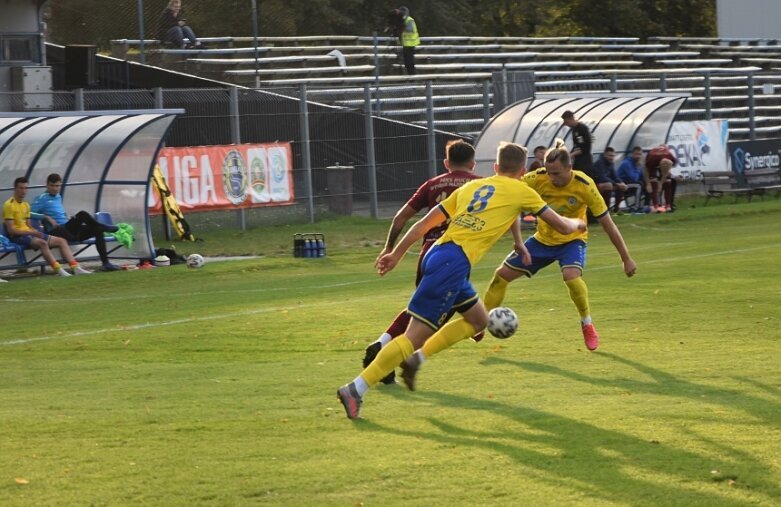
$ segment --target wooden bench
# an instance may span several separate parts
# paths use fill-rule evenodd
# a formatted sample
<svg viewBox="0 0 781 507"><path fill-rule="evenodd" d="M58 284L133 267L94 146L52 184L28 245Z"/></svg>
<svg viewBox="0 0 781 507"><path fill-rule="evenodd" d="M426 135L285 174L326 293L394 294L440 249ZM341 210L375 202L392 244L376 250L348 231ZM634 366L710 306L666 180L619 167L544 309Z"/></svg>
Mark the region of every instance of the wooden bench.
<svg viewBox="0 0 781 507"><path fill-rule="evenodd" d="M746 178L747 186L752 189L752 194L761 198L772 193L777 199L781 193L781 170L774 168L765 168L761 169L755 169L744 172L744 177Z"/></svg>
<svg viewBox="0 0 781 507"><path fill-rule="evenodd" d="M749 203L755 195L763 199L765 195L774 194L777 199L781 193L781 170L773 168L748 170L743 173L744 183L740 183L737 173L730 171L725 171L704 173L702 182L705 186L706 194L705 206L711 198L721 199L725 195L735 195L735 202L741 197L746 197Z"/></svg>
<svg viewBox="0 0 781 507"><path fill-rule="evenodd" d="M732 171L717 171L704 173L702 181L705 187L706 197L704 205L707 205L711 198L719 200L726 195L735 195L735 203L741 196L746 197L750 202L752 195L751 189L746 186L740 186L737 180L737 175Z"/></svg>

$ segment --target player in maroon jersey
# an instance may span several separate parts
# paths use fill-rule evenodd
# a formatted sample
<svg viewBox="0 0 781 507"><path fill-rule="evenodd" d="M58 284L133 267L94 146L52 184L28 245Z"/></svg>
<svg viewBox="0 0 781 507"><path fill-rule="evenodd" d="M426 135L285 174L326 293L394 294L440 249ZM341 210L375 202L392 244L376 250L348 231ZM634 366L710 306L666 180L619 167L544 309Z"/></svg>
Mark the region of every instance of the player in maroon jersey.
<svg viewBox="0 0 781 507"><path fill-rule="evenodd" d="M444 164L448 172L431 178L422 184L404 206L399 209L392 221L384 248L379 254L378 259L392 250L406 223L419 212L424 209L428 210L436 206L467 181L481 178L473 172L475 151L469 143L461 140L449 142L446 147L446 157ZM363 366L369 365L383 346L405 331L409 323L410 317L405 308L395 319L383 334L366 348ZM447 221L440 226L432 229L424 236L417 267L416 287L421 279L421 263L426 253L447 228ZM395 372L392 372L381 381L386 384L395 383Z"/></svg>
<svg viewBox="0 0 781 507"><path fill-rule="evenodd" d="M676 179L671 177L670 172L672 167L677 163L677 159L670 149L665 145L660 145L649 150L646 159L644 167L644 179L646 186L646 191L651 197L654 212L659 212L672 211L675 188L677 183ZM664 194L665 206L661 206L660 191Z"/></svg>

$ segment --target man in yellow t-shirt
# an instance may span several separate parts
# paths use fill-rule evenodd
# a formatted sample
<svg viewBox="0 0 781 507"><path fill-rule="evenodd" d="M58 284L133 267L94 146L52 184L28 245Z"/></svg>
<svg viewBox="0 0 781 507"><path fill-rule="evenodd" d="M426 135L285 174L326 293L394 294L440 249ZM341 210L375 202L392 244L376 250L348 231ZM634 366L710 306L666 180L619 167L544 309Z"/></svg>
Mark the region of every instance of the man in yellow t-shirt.
<svg viewBox="0 0 781 507"><path fill-rule="evenodd" d="M469 280L471 268L511 226L519 228L513 232L520 235L518 219L521 212L533 213L563 235L586 229L581 219L564 218L554 211L525 183L520 180L525 170L527 155L526 149L515 144L504 144L499 147L494 176L467 182L411 227L393 250L378 259L375 266L382 277L396 266L407 250L429 230L449 219L450 223L443 235L429 251L422 264L423 276L408 305L408 311L412 318L405 332L382 348L372 363L351 382L339 388L337 394L350 420L359 417L363 395L398 365L402 366L402 378L409 389L414 391L415 377L421 364L432 355L476 334L485 328L488 318L486 310ZM455 309L463 316L442 326L451 308Z"/></svg>
<svg viewBox="0 0 781 507"><path fill-rule="evenodd" d="M587 231L583 230L565 234L552 228L544 222L540 222L536 233L524 243L531 256L531 263L512 251L497 270L483 299L488 310L499 306L504 298L507 286L512 281L523 275L531 277L539 270L554 262L558 262L570 295L580 314L582 334L587 348L593 351L599 346L599 338L591 318L587 287L582 278L582 272L586 265ZM523 179L531 188L537 191L550 207L563 216L585 220L588 208L607 234L622 259L625 275L632 278L636 271L636 264L630 255L620 232L613 221L596 184L583 172L571 169L570 155L561 141L545 155L545 167L526 174Z"/></svg>
<svg viewBox="0 0 781 507"><path fill-rule="evenodd" d="M60 276L71 276L55 258L51 250L53 248L59 248L62 255L69 264L75 274L88 274L92 272L82 269L73 256L67 241L63 238L49 235L30 226L29 222L30 214L30 205L24 200L28 189L28 181L26 177L19 177L14 180L14 195L3 204L3 220L8 237L11 241L24 247L40 250L43 257Z"/></svg>

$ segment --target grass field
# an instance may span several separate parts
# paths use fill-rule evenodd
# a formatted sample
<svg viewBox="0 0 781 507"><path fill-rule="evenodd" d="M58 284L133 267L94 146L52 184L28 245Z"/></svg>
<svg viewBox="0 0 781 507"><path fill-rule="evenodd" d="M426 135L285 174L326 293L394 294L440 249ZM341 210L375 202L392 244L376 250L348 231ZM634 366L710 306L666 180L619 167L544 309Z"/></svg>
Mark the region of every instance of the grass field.
<svg viewBox="0 0 781 507"><path fill-rule="evenodd" d="M623 216L616 219L639 266L636 278L625 278L616 253L601 230L592 231L586 272L594 318L603 340L598 352L588 353L582 343L577 314L554 267L510 285L507 302L521 317L520 333L506 341L463 342L426 363L419 375L419 390L411 394L401 386L380 386L367 394L361 421L348 421L333 392L358 374L364 346L379 335L411 294L415 262L412 256L383 280L373 273L372 264L388 222L356 219L323 222L315 225L205 234L205 243L176 246L184 252L265 254L253 260L209 263L199 271L176 267L62 279L52 276L26 278L0 286L0 505L687 505L780 505L781 488L781 199L761 202L687 208L666 216ZM314 228L326 232L330 254L324 259L292 259L292 232ZM506 238L472 271L474 284L482 292L510 243Z"/></svg>

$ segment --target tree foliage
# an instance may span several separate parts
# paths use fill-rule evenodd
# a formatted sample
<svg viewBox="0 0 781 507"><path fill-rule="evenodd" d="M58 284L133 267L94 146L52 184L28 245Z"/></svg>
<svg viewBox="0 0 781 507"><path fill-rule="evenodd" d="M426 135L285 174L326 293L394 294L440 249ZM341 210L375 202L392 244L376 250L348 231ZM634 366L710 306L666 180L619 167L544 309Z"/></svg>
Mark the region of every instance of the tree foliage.
<svg viewBox="0 0 781 507"><path fill-rule="evenodd" d="M405 3L418 23L421 35L438 36L456 35L511 36L617 36L645 38L656 35L687 36L716 36L715 0L620 0L486 0L479 2L464 0L410 0ZM397 4L383 4L370 0L257 0L259 32L260 36L349 35L370 35L375 31L382 32L386 13ZM93 0L49 0L47 12L50 40L61 44L86 43L107 47L111 38L139 38L138 0L113 0L109 2L97 2ZM247 36L252 34L251 0L184 0L183 5L189 23L200 36ZM146 38L154 38L159 16L168 0L144 0L143 18Z"/></svg>

